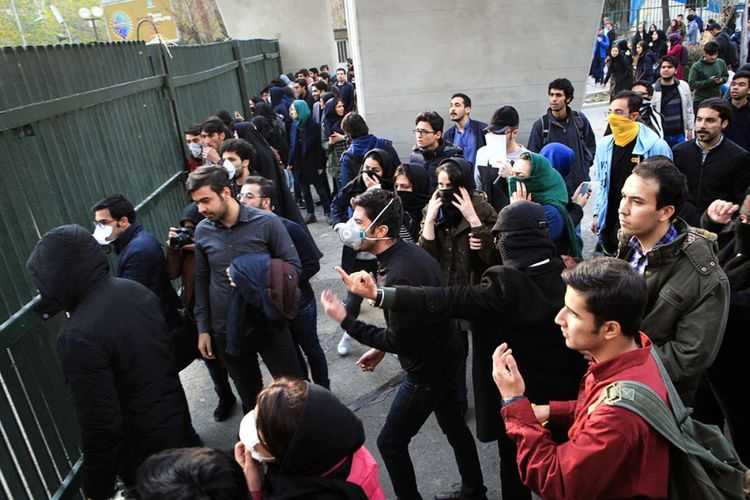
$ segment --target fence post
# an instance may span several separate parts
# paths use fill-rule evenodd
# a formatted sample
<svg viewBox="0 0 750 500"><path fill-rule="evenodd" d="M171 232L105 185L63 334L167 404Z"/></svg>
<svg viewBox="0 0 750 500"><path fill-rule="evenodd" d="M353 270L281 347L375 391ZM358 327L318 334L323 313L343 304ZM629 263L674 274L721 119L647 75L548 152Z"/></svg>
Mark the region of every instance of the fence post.
<svg viewBox="0 0 750 500"><path fill-rule="evenodd" d="M245 119L249 122L252 118L252 113L249 104L250 95L248 96L245 69L242 60L241 48L238 41L234 40L232 48L233 54L235 59L238 63L237 72L237 78L239 86L240 95L242 100L242 107Z"/></svg>
<svg viewBox="0 0 750 500"><path fill-rule="evenodd" d="M159 44L157 50L159 54L164 75L164 81L163 88L169 102L173 122L179 148L183 161L183 165L187 165L187 152L184 144L183 133L185 129L181 123L177 109L177 103L175 91L166 58L168 53L164 45Z"/></svg>

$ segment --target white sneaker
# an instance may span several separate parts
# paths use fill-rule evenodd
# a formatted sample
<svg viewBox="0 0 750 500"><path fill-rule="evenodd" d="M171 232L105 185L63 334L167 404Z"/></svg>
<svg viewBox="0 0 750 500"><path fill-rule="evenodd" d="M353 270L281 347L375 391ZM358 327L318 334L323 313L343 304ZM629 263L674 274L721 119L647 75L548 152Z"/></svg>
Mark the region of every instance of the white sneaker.
<svg viewBox="0 0 750 500"><path fill-rule="evenodd" d="M349 354L351 347L351 343L352 339L350 335L346 333L343 333L342 337L337 347L337 351L340 356L345 356Z"/></svg>

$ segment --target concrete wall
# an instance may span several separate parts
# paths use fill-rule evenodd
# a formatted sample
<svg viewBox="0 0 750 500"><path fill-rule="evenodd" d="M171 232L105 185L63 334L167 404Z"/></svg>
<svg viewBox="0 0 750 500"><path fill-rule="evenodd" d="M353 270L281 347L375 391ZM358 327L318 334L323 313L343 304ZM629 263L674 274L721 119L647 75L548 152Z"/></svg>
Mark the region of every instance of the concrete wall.
<svg viewBox="0 0 750 500"><path fill-rule="evenodd" d="M357 73L358 103L373 133L393 140L402 158L407 158L413 144L414 119L419 112L430 109L438 111L446 122L445 130L452 125L448 116L450 96L456 92L466 93L473 100L472 117L487 122L496 108L507 104L515 106L521 117L520 132L521 144L527 141L531 126L547 109L547 84L556 77L568 77L577 91L572 107L579 108L585 93L585 85L593 50L595 30L603 8L603 0L465 0L459 9L455 0L389 0L367 1L347 0L347 16L352 55Z"/></svg>
<svg viewBox="0 0 750 500"><path fill-rule="evenodd" d="M218 5L230 37L238 39L265 38L279 39L283 72L295 72L299 69L328 64L332 69L336 67L336 50L333 34L332 20L329 0L217 0Z"/></svg>

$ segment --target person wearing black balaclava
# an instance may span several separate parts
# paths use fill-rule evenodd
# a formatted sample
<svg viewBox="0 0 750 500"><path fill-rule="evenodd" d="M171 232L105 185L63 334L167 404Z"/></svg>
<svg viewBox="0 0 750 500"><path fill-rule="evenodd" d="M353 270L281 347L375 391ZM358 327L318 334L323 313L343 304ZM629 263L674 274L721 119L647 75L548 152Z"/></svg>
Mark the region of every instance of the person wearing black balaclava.
<svg viewBox="0 0 750 500"><path fill-rule="evenodd" d="M491 355L503 341L513 345L513 354L525 371L526 395L538 404L561 398L576 399L580 379L586 369L586 361L577 353L567 348L554 319L564 304L565 286L561 278L565 265L555 254L554 246L547 234L545 211L539 204L527 201L519 201L505 207L498 216L492 231L496 237L497 247L505 265L490 267L484 274L480 283L474 286L377 288L373 280L363 273L352 274L344 280L351 293L376 300L376 305L392 312L402 312L436 314L445 312L450 316L472 321L473 384L476 409L477 437L482 442L498 441L501 467L502 498L531 499L531 492L521 483L516 462L516 447L506 434L500 414L501 400L493 381Z"/></svg>
<svg viewBox="0 0 750 500"><path fill-rule="evenodd" d="M709 384L700 384L696 397L696 419L700 415L701 422L718 425L723 429L725 420L735 448L742 463L750 463L750 416L744 406L743 398L736 397L736 386L738 381L747 379L750 374L744 359L749 345L746 326L750 323L750 189L747 189L743 202L738 206L730 201L714 200L703 214L701 223L702 227L717 234L719 247L718 262L729 280L731 294L728 318L723 340L716 359L706 374ZM739 210L739 216L732 218Z"/></svg>
<svg viewBox="0 0 750 500"><path fill-rule="evenodd" d="M437 188L426 207L419 244L438 261L443 272L444 282L449 285L468 285L477 283L479 278L489 265L495 262L494 249L490 243L491 235L490 231L496 220L496 212L483 196L475 192L473 166L469 161L462 158L451 158L442 161L435 171L437 179ZM459 396L464 414L468 407L465 380L466 369L465 358L468 354L468 332L472 329L467 321L459 321L458 325L465 348L464 359L459 369Z"/></svg>
<svg viewBox="0 0 750 500"><path fill-rule="evenodd" d="M423 211L429 201L431 195L429 189L429 178L427 173L423 168L409 164L403 164L396 169L394 177L394 189L401 201L404 211L404 218L399 236L403 239L416 243L419 238L421 224L423 217Z"/></svg>

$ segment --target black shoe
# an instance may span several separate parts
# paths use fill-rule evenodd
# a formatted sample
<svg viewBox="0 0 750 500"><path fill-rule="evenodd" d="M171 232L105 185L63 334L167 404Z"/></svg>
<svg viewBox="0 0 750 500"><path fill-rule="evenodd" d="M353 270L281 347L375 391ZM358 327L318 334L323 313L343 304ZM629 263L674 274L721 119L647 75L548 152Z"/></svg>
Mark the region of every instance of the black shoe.
<svg viewBox="0 0 750 500"><path fill-rule="evenodd" d="M313 214L309 214L304 220L305 224L310 224L315 223L317 222L317 218Z"/></svg>
<svg viewBox="0 0 750 500"><path fill-rule="evenodd" d="M461 414L465 420L468 410L468 402L466 401L461 401L463 402L459 402L459 407Z"/></svg>
<svg viewBox="0 0 750 500"><path fill-rule="evenodd" d="M231 398L220 399L218 404L214 411L214 421L219 422L226 420L232 413L236 403L236 399L232 394Z"/></svg>
<svg viewBox="0 0 750 500"><path fill-rule="evenodd" d="M460 491L454 491L450 492L440 493L435 495L435 500L454 500L461 499L465 498Z"/></svg>

